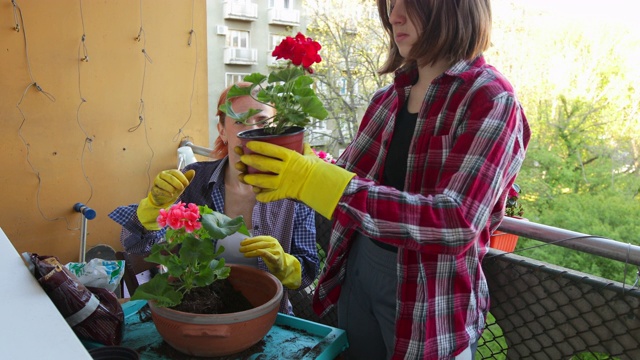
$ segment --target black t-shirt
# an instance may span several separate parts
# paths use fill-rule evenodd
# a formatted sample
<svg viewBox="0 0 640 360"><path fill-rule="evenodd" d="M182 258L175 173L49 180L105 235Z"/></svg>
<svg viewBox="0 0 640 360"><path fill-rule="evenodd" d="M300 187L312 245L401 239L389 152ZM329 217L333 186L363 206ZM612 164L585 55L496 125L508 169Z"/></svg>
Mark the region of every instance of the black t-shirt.
<svg viewBox="0 0 640 360"><path fill-rule="evenodd" d="M392 186L397 189L403 191L404 187L406 175L409 149L415 129L418 113L409 113L406 102L397 116L393 134L389 147L383 174L382 184Z"/></svg>
<svg viewBox="0 0 640 360"><path fill-rule="evenodd" d="M409 113L406 102L397 116L392 137L385 162L383 174L382 185L392 186L399 190L403 191L406 177L409 148L414 134L418 113ZM372 239L373 243L382 248L393 252L397 252L398 248L394 246Z"/></svg>

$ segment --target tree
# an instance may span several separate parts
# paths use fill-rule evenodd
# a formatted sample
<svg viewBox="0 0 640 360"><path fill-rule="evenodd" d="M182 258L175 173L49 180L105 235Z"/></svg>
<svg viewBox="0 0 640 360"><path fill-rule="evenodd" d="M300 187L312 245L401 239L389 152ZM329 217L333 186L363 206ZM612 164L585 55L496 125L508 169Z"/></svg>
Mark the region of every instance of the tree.
<svg viewBox="0 0 640 360"><path fill-rule="evenodd" d="M323 61L315 67L318 84L318 94L329 112L328 123L333 123L334 127L329 136L325 149L337 155L338 149L343 148L352 141L357 131L359 122L373 93L390 81L390 77L377 75L377 71L386 59L387 36L379 22L377 8L366 0L329 0L325 1L309 0L306 5L309 10L311 22L308 26L308 34L323 45L321 52Z"/></svg>
<svg viewBox="0 0 640 360"><path fill-rule="evenodd" d="M640 91L640 72L634 62L640 50L640 38L624 28L595 23L585 26L538 11L532 11L514 0L494 0L495 15L493 46L486 54L487 60L507 75L516 88L532 129L532 137L526 159L517 180L524 190L522 201L527 210L527 217L536 222L640 245L634 215L640 212L640 184L638 135L640 131ZM624 264L566 249L544 246L521 252L522 255L611 279L623 281ZM530 240L519 242L518 250L541 245Z"/></svg>

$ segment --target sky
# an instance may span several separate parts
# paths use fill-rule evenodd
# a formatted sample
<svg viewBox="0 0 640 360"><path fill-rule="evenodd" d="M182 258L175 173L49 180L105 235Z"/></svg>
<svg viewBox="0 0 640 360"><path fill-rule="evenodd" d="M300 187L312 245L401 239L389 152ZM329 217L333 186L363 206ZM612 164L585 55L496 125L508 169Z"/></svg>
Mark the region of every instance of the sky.
<svg viewBox="0 0 640 360"><path fill-rule="evenodd" d="M524 4L528 7L538 9L563 18L591 22L607 22L625 25L636 32L640 33L640 17L638 13L640 9L640 1L636 0L513 0Z"/></svg>

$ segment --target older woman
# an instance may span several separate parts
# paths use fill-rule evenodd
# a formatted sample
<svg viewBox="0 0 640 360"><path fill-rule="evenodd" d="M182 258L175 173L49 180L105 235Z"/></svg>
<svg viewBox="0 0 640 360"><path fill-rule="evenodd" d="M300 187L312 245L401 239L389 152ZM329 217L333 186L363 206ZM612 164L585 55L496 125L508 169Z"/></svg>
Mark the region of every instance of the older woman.
<svg viewBox="0 0 640 360"><path fill-rule="evenodd" d="M165 230L160 228L156 222L159 210L179 201L207 206L230 217L242 216L253 237L245 239L237 234L221 240L225 248L224 256L227 263L238 263L254 266L273 273L288 290L302 289L310 285L317 275L319 260L316 248L314 211L300 202L285 200L268 203L257 202L252 187L238 181L239 171L229 165L239 161L239 156L229 149L239 145L237 134L241 131L256 127L227 120L224 113L218 111L219 121L217 125L219 133L212 154L215 161L196 162L185 167L182 171L175 169L162 171L154 180L154 185L148 196L138 204L119 207L108 216L122 226L121 241L126 251L133 253L147 253L152 245L162 240ZM249 96L231 98L235 110L243 112L251 108L263 110L248 121L254 124L273 115L273 108L260 103ZM279 311L291 314L292 310L286 291ZM220 95L219 104L226 102L227 89ZM246 82L239 86L249 86Z"/></svg>

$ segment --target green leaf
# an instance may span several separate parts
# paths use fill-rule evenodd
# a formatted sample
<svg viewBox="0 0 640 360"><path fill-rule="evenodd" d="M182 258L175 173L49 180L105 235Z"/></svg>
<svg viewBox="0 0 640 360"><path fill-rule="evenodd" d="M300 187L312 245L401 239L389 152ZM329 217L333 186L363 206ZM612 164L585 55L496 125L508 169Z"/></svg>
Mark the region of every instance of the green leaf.
<svg viewBox="0 0 640 360"><path fill-rule="evenodd" d="M207 239L206 240L200 239L190 236L185 239L179 252L182 262L193 268L198 263L208 264L210 260L214 258L215 252L213 242Z"/></svg>
<svg viewBox="0 0 640 360"><path fill-rule="evenodd" d="M260 73L253 73L244 77L244 81L252 83L253 85L257 85L263 82L267 77L264 75ZM236 87L238 86L233 86Z"/></svg>
<svg viewBox="0 0 640 360"><path fill-rule="evenodd" d="M240 87L236 85L233 85L229 90L227 94L227 99L240 96L250 95L252 90L252 87Z"/></svg>
<svg viewBox="0 0 640 360"><path fill-rule="evenodd" d="M295 86L296 88L309 87L313 84L313 80L310 76L306 75L304 75L295 79Z"/></svg>
<svg viewBox="0 0 640 360"><path fill-rule="evenodd" d="M159 243L153 245L150 253L145 259L145 261L159 264L167 266L171 265L171 261L174 256L171 251L175 246L171 244L165 243Z"/></svg>
<svg viewBox="0 0 640 360"><path fill-rule="evenodd" d="M212 269L206 264L205 263L205 267L200 270L193 279L193 285L196 287L203 287L208 285L214 282L215 280L215 275L213 269Z"/></svg>
<svg viewBox="0 0 640 360"><path fill-rule="evenodd" d="M165 265L169 274L170 275L174 277L180 278L188 267L189 267L189 264L182 261L182 259L176 256L177 257L172 257Z"/></svg>
<svg viewBox="0 0 640 360"><path fill-rule="evenodd" d="M288 81L294 80L304 74L304 70L298 67L288 67L281 70L272 72L270 74L268 80L269 83L286 82L290 82Z"/></svg>
<svg viewBox="0 0 640 360"><path fill-rule="evenodd" d="M168 283L168 274L157 274L149 281L139 286L131 298L131 300L155 300L160 307L169 307L177 305L181 302L183 295L174 289L175 288Z"/></svg>
<svg viewBox="0 0 640 360"><path fill-rule="evenodd" d="M236 113L233 109L231 101L227 100L225 104L220 105L219 110L221 111L231 118L235 120L242 121L240 122L246 123L248 119L261 112L263 110L257 109L250 109L246 112L240 113Z"/></svg>
<svg viewBox="0 0 640 360"><path fill-rule="evenodd" d="M228 278L227 277L231 274L230 273L231 268L225 265L225 259L223 258L219 258L221 259L216 259L212 260L209 264L209 266L212 270L215 276L215 280Z"/></svg>
<svg viewBox="0 0 640 360"><path fill-rule="evenodd" d="M245 235L250 236L245 224L242 215L232 219L225 215L217 212L212 213L214 214L206 214L202 215L201 222L202 224L214 239L221 239L234 233L239 232Z"/></svg>
<svg viewBox="0 0 640 360"><path fill-rule="evenodd" d="M317 119L321 120L325 119L328 115L327 111L324 107L322 103L317 97L313 96L309 96L300 99L300 104L303 110L309 114L309 116L313 117Z"/></svg>
<svg viewBox="0 0 640 360"><path fill-rule="evenodd" d="M300 97L311 97L315 96L315 94L314 90L308 87L304 88L294 88L292 92L295 96Z"/></svg>

